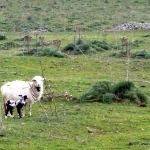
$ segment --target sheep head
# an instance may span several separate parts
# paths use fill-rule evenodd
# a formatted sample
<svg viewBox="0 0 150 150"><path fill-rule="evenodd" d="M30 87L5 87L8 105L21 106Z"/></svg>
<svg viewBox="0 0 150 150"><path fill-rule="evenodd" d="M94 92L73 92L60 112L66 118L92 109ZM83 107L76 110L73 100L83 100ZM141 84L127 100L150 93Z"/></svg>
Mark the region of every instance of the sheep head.
<svg viewBox="0 0 150 150"><path fill-rule="evenodd" d="M32 80L32 81L34 84L34 85L38 92L39 92L44 89L40 89L44 86L43 85L44 78L40 76L35 76Z"/></svg>

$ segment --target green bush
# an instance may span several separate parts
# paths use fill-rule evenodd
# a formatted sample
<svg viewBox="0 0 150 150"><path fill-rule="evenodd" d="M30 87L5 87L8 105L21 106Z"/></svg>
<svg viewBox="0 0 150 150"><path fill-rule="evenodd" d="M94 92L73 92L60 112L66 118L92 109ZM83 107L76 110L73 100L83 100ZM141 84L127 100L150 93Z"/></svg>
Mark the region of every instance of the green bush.
<svg viewBox="0 0 150 150"><path fill-rule="evenodd" d="M38 56L47 56L50 57L48 56L61 58L67 57L67 55L63 53L62 52L57 50L58 49L46 48L44 49L32 49L28 51L29 50L23 51L23 52L16 55L20 56L33 56L31 55Z"/></svg>
<svg viewBox="0 0 150 150"><path fill-rule="evenodd" d="M83 44L79 45L75 45L74 50L75 51L82 53L83 52L88 52L88 51L90 48L88 44Z"/></svg>
<svg viewBox="0 0 150 150"><path fill-rule="evenodd" d="M61 58L67 57L67 55L63 53L62 52L55 49L47 48L36 52L35 55L40 56L49 56Z"/></svg>
<svg viewBox="0 0 150 150"><path fill-rule="evenodd" d="M150 37L150 34L145 34L147 35L143 35L142 37Z"/></svg>
<svg viewBox="0 0 150 150"><path fill-rule="evenodd" d="M0 40L6 40L6 36L4 35L0 35Z"/></svg>
<svg viewBox="0 0 150 150"><path fill-rule="evenodd" d="M83 40L79 39L74 43L70 43L66 46L64 47L62 51L67 52L65 51L70 52L72 52L72 50L74 54L82 54L83 52L86 53L90 51L90 47L87 42L86 44Z"/></svg>
<svg viewBox="0 0 150 150"><path fill-rule="evenodd" d="M127 56L126 51L122 50L117 50L119 51L111 52L113 53L109 56L120 57L126 57Z"/></svg>
<svg viewBox="0 0 150 150"><path fill-rule="evenodd" d="M141 58L150 59L150 52L148 51L142 50L144 51L139 51L132 54L131 55L132 58Z"/></svg>
<svg viewBox="0 0 150 150"><path fill-rule="evenodd" d="M119 98L125 98L125 94L133 88L134 88L134 85L132 81L121 81L119 82L113 86L113 90L112 90L115 95Z"/></svg>
<svg viewBox="0 0 150 150"><path fill-rule="evenodd" d="M148 98L145 94L140 91L138 91L136 92L138 99L139 97L140 102L143 103L147 103L148 99Z"/></svg>
<svg viewBox="0 0 150 150"><path fill-rule="evenodd" d="M121 81L117 83L114 84L114 83L107 81L99 81L95 83L86 93L82 95L79 99L80 102L99 102L106 103L119 102L117 103L123 102L127 100L132 103L140 104L143 103L147 103L148 99L146 95L137 89L134 85L132 81Z"/></svg>
<svg viewBox="0 0 150 150"><path fill-rule="evenodd" d="M79 45L84 44L84 41L83 40L79 38L75 43L75 45Z"/></svg>
<svg viewBox="0 0 150 150"><path fill-rule="evenodd" d="M132 89L134 90L128 91L125 95L125 97L130 100L130 102L139 104L142 103L147 103L148 99L146 95L140 91L136 89Z"/></svg>
<svg viewBox="0 0 150 150"><path fill-rule="evenodd" d="M115 95L111 93L108 93L104 94L102 99L103 101L103 103L107 103L108 104L112 103L115 96L113 96Z"/></svg>
<svg viewBox="0 0 150 150"><path fill-rule="evenodd" d="M140 44L144 42L141 40L134 40L134 42L133 40L131 44L136 47L139 47L139 43Z"/></svg>
<svg viewBox="0 0 150 150"><path fill-rule="evenodd" d="M75 47L75 44L73 43L71 43L69 44L63 48L63 51L73 51Z"/></svg>
<svg viewBox="0 0 150 150"><path fill-rule="evenodd" d="M78 39L75 43L71 43L64 47L63 50L63 51L72 52L75 54L90 53L95 51L99 51L110 50L112 47L112 45L107 43L104 41L100 42L102 41L93 40L95 41L85 42L81 39Z"/></svg>
<svg viewBox="0 0 150 150"><path fill-rule="evenodd" d="M95 40L90 42L91 47L96 48L98 49L96 50L103 50L101 49L106 50L110 50L112 48L111 44L108 44L108 43L104 41L99 41Z"/></svg>
<svg viewBox="0 0 150 150"><path fill-rule="evenodd" d="M7 50L11 49L12 48L22 47L24 45L19 43L14 42L10 41L12 42L8 42L0 44L0 49Z"/></svg>
<svg viewBox="0 0 150 150"><path fill-rule="evenodd" d="M80 101L84 102L89 101L94 102L96 101L103 102L103 95L110 92L111 94L111 82L107 81L99 81L95 83L92 88L91 88L84 94L79 98L80 100Z"/></svg>

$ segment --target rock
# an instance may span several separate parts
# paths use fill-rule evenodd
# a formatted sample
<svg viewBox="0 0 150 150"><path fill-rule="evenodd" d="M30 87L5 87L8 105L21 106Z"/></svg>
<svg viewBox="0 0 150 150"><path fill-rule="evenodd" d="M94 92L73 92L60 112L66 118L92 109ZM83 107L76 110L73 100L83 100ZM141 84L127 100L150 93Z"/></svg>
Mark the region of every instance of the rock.
<svg viewBox="0 0 150 150"><path fill-rule="evenodd" d="M120 25L115 26L115 28L114 29L118 31L132 30L136 30L140 29L145 30L150 29L150 23L140 23L134 22L130 22L128 23L124 23Z"/></svg>

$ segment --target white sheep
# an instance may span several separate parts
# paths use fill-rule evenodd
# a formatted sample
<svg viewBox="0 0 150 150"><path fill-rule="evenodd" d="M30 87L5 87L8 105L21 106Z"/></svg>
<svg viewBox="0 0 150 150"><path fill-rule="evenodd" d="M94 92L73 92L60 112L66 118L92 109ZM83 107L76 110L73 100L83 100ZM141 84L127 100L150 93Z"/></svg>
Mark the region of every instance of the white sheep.
<svg viewBox="0 0 150 150"><path fill-rule="evenodd" d="M28 105L29 105L29 115L31 115L31 105L36 101L40 100L43 94L43 86L44 78L40 76L36 76L30 81L24 81L18 80L10 82L5 83L2 87L1 85L1 91L2 97L4 104L9 100L11 100L9 99L16 101L14 100L19 99L18 95L27 95L28 99L27 98L25 106ZM23 116L25 116L25 107L24 109Z"/></svg>

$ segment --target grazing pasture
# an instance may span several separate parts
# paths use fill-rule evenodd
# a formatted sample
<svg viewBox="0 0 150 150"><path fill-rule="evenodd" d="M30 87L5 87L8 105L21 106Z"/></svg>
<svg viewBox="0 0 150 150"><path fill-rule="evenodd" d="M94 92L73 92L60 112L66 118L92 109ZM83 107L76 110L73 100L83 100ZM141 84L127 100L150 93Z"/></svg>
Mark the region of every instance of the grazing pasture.
<svg viewBox="0 0 150 150"><path fill-rule="evenodd" d="M53 102L45 99L41 100L41 103L35 103L33 109L33 115L31 116L27 115L26 117L19 120L15 117L13 120L12 118L4 119L4 113L3 116L3 131L0 137L0 149L4 150L7 149L58 149L64 150L73 149L71 150L80 149L98 150L101 149L143 149L148 150L150 147L149 128L150 108L148 103L147 107L140 107L137 105L126 102L121 104L115 103L111 104L93 103L77 103L74 101L68 101L63 98L57 97ZM47 57L23 56L15 56L21 48L12 48L9 50L0 50L0 85L6 82L18 79L25 80L30 80L33 76L44 74L45 77L49 86L50 91L54 91L55 95L61 95L67 92L77 98L87 91L97 80L109 80L115 82L126 79L127 73L127 57L111 57L112 52L119 50L114 49L107 51L81 55L71 55L66 58ZM135 85L149 97L150 97L150 59L144 59L130 58L129 79L134 81ZM150 43L148 36L144 41L143 35L150 34L148 31L141 31L137 32L117 32L114 39L114 33L109 32L106 40L110 43L121 42L119 38L123 35L128 37L130 41L133 39L143 40L143 43L139 43L139 47L130 47L133 51L146 50L150 51L149 47ZM60 34L59 37L62 41L62 47L68 43L73 41L73 38L69 32L64 34ZM97 39L102 40L103 36L98 36L97 33L84 33L83 38L86 42L89 39ZM20 33L15 33L13 34L7 34L8 40L14 40ZM54 34L49 34L47 33L42 36L49 38L56 38ZM35 37L32 42L34 43Z"/></svg>
<svg viewBox="0 0 150 150"><path fill-rule="evenodd" d="M0 86L9 81L18 80L23 80L28 81L33 77L37 75L45 77L45 89L43 98L41 101L34 104L31 117L27 114L25 118L18 119L16 109L14 112L15 118L9 118L5 119L4 109L1 100L0 119L0 150L76 150L125 150L129 149L136 150L150 150L150 127L149 123L150 117L150 32L150 0L86 0L57 0L53 1L45 0L27 0L23 1L13 0L4 0L0 2ZM88 91L99 80L107 80L117 84L120 81L130 79L136 87L148 97L148 104L144 105L133 104L126 100L122 103L116 102L109 104L95 102L91 103L77 103L76 99ZM73 49L78 49L79 53L70 52L68 48L65 53L64 48L71 44ZM73 100L67 100L64 96L67 92L70 97L72 94ZM83 45L77 45L77 41L81 40L83 41ZM125 31L124 28L131 28L132 25L134 30ZM53 96L46 98L48 92ZM62 52L64 57L58 58ZM87 48L90 51L86 52ZM83 52L81 48L86 51Z"/></svg>

